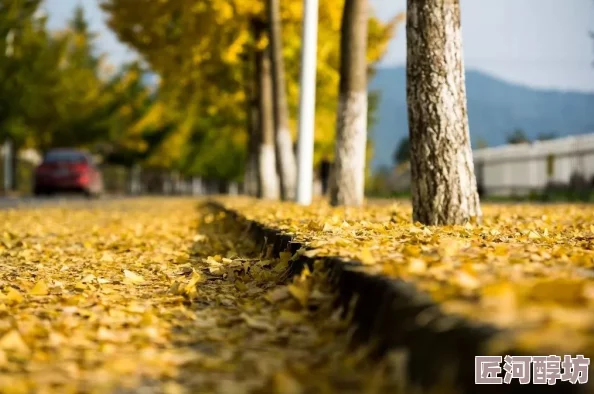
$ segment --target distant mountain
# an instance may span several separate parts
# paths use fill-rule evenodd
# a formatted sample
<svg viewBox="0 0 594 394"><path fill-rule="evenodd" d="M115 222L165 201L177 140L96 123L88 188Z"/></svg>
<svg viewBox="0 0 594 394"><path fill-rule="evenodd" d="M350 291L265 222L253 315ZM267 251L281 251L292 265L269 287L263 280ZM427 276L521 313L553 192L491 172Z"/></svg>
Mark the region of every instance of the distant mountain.
<svg viewBox="0 0 594 394"><path fill-rule="evenodd" d="M466 74L466 81L470 132L473 143L483 140L490 146L506 144L506 134L520 127L532 139L540 134L554 132L560 136L594 132L594 94L534 89L506 82L481 72L468 70ZM378 91L380 95L377 120L371 131L375 152L372 164L373 170L383 166L392 166L393 153L400 140L408 134L408 130L405 83L405 69L400 67L378 69L375 76L370 82L369 91Z"/></svg>

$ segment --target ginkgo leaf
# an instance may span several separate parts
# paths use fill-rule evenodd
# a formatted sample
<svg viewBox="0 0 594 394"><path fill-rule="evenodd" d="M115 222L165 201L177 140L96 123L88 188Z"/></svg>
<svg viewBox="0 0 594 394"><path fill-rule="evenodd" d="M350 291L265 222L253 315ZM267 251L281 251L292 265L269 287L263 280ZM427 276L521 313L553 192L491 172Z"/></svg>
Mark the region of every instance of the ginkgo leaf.
<svg viewBox="0 0 594 394"><path fill-rule="evenodd" d="M39 280L35 285L29 292L29 294L39 296L43 296L48 294L49 292L47 284L43 280Z"/></svg>
<svg viewBox="0 0 594 394"><path fill-rule="evenodd" d="M0 350L11 351L21 354L25 354L30 352L30 348L24 341L20 333L16 330L11 330L3 335L0 339Z"/></svg>
<svg viewBox="0 0 594 394"><path fill-rule="evenodd" d="M273 392L276 394L302 394L303 390L299 382L288 373L283 371L276 373L273 378Z"/></svg>
<svg viewBox="0 0 594 394"><path fill-rule="evenodd" d="M22 294L16 290L11 287L10 287L6 293L5 297L8 302L17 304L23 302L24 298Z"/></svg>
<svg viewBox="0 0 594 394"><path fill-rule="evenodd" d="M287 288L289 292L301 305L301 306L306 307L308 303L309 299L309 294L308 290L301 286L295 285L296 284L291 284L287 286Z"/></svg>
<svg viewBox="0 0 594 394"><path fill-rule="evenodd" d="M135 284L143 283L144 281L144 277L132 271L125 269L124 270L124 275L126 279Z"/></svg>

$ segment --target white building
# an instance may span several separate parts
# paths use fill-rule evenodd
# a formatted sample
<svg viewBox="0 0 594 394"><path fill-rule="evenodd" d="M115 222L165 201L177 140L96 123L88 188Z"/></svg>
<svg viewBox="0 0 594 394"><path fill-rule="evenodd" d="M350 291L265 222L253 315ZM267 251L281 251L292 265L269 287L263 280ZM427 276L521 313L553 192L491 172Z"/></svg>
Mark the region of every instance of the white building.
<svg viewBox="0 0 594 394"><path fill-rule="evenodd" d="M543 190L548 184L569 185L572 175L580 175L591 184L594 179L594 133L567 137L557 139L512 145L506 145L475 150L473 152L477 182L482 185L485 194L495 196L523 195ZM410 172L409 167L405 166L405 170L401 167L393 172L390 183L395 191L402 191L410 189Z"/></svg>

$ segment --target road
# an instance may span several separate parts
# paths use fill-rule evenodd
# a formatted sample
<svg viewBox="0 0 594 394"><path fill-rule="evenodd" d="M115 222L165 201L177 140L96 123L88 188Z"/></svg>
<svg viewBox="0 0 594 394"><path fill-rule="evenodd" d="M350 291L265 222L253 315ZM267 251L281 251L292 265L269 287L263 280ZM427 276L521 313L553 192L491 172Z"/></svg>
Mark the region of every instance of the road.
<svg viewBox="0 0 594 394"><path fill-rule="evenodd" d="M377 366L349 354L347 329L334 309L331 292L322 271L282 284L288 266L288 259L260 259L260 250L245 234L245 228L233 219L190 197L151 197L110 199L91 201L76 198L3 200L4 206L28 207L49 204L47 209L0 210L0 393L143 393L147 394L224 393L365 393L372 384L388 389L396 384Z"/></svg>
<svg viewBox="0 0 594 394"><path fill-rule="evenodd" d="M131 196L105 196L98 199L89 199L83 196L73 195L58 195L58 196L38 198L40 197L0 197L0 209L7 209L30 208L49 206L62 206L72 208L79 207L92 207L104 202L120 200L132 198Z"/></svg>

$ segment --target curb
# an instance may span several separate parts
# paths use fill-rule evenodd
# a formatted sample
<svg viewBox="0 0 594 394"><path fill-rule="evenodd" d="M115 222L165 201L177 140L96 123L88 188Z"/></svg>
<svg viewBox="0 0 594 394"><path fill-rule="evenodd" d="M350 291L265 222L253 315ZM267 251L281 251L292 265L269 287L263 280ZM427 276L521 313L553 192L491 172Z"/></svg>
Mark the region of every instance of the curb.
<svg viewBox="0 0 594 394"><path fill-rule="evenodd" d="M475 356L487 355L481 350L488 340L506 332L494 326L470 321L459 316L445 313L437 303L413 284L405 281L367 273L361 270L362 263L338 257L319 256L311 258L301 255L290 263L289 277L299 274L306 265L311 271L316 260L322 260L329 273L330 284L338 295L337 307L341 305L346 312L355 300L352 318L354 324L353 345L368 344L373 340L372 357L378 360L393 350L407 350L406 373L411 384L427 389L434 388L442 382L439 377L444 375L459 388L459 394L519 393L552 393L575 394L589 392L590 385L575 385L565 382L554 385L521 385L516 378L511 384L495 385L475 385ZM293 236L282 231L248 219L239 212L228 208L218 202L210 200L207 205L229 215L235 220L246 225L248 234L262 249L271 248L272 257L278 257L281 252L288 251L293 255L304 245L293 240ZM502 356L523 354L510 349L504 354L495 354Z"/></svg>

